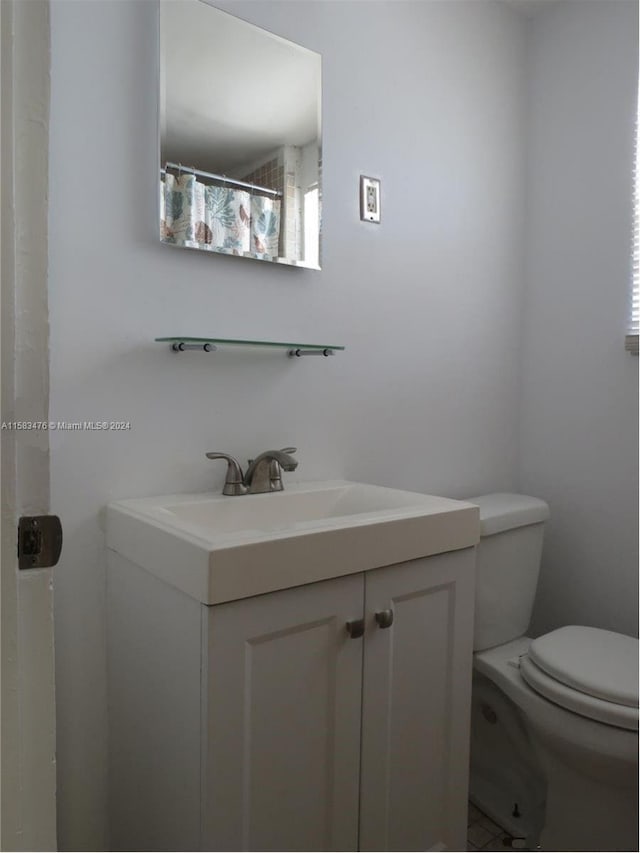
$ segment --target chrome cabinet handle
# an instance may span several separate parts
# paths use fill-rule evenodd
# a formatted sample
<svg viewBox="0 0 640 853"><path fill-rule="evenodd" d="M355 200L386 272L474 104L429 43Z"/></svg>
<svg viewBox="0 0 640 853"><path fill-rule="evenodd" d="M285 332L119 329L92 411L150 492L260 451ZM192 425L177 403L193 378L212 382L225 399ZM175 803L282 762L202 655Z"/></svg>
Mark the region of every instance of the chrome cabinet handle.
<svg viewBox="0 0 640 853"><path fill-rule="evenodd" d="M346 628L347 632L352 639L356 639L364 635L364 619L358 619L346 622Z"/></svg>
<svg viewBox="0 0 640 853"><path fill-rule="evenodd" d="M380 628L385 629L390 627L393 623L394 619L394 615L393 610L389 609L385 609L375 613L375 618L376 622Z"/></svg>

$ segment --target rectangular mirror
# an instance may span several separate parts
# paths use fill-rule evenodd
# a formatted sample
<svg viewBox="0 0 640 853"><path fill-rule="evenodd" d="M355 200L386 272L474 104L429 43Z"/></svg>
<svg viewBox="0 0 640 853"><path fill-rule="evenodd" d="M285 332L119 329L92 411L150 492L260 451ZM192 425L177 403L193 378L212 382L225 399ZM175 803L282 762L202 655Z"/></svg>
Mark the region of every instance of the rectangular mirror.
<svg viewBox="0 0 640 853"><path fill-rule="evenodd" d="M160 240L171 245L320 270L321 183L321 55L239 19L200 0L160 0Z"/></svg>

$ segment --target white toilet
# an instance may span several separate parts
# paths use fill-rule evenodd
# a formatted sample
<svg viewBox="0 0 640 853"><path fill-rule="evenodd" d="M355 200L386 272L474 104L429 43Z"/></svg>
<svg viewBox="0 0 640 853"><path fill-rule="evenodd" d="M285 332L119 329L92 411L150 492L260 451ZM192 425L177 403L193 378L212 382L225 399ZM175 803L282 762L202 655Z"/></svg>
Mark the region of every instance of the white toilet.
<svg viewBox="0 0 640 853"><path fill-rule="evenodd" d="M638 639L611 632L582 626L566 626L533 640L526 636L537 585L545 521L549 516L548 504L535 498L510 494L492 494L468 499L480 507L481 539L477 552L477 570L471 748L470 800L519 840L520 846L553 851L638 851Z"/></svg>

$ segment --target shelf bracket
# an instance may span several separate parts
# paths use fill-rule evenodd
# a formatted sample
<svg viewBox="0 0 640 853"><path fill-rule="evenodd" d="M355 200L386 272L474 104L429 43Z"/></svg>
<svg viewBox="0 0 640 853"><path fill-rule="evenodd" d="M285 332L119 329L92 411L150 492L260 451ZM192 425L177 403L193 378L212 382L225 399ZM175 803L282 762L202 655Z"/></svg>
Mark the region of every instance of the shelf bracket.
<svg viewBox="0 0 640 853"><path fill-rule="evenodd" d="M181 342L175 342L170 345L173 352L181 352L189 350L201 350L207 352L217 351L216 346L208 342L193 344Z"/></svg>
<svg viewBox="0 0 640 853"><path fill-rule="evenodd" d="M316 349L313 350L309 349L295 348L297 349L291 349L287 352L289 357L298 357L315 355L328 356L333 356L334 352L332 348Z"/></svg>

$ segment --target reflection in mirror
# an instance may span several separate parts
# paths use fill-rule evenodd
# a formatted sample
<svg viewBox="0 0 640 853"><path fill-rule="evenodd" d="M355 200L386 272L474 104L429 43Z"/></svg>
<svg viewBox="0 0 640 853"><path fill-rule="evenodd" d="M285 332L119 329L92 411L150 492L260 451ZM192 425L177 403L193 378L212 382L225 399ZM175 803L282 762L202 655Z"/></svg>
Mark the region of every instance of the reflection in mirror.
<svg viewBox="0 0 640 853"><path fill-rule="evenodd" d="M321 59L320 55L212 7L202 0L161 0L160 139L160 240L178 246L319 269L321 209Z"/></svg>

